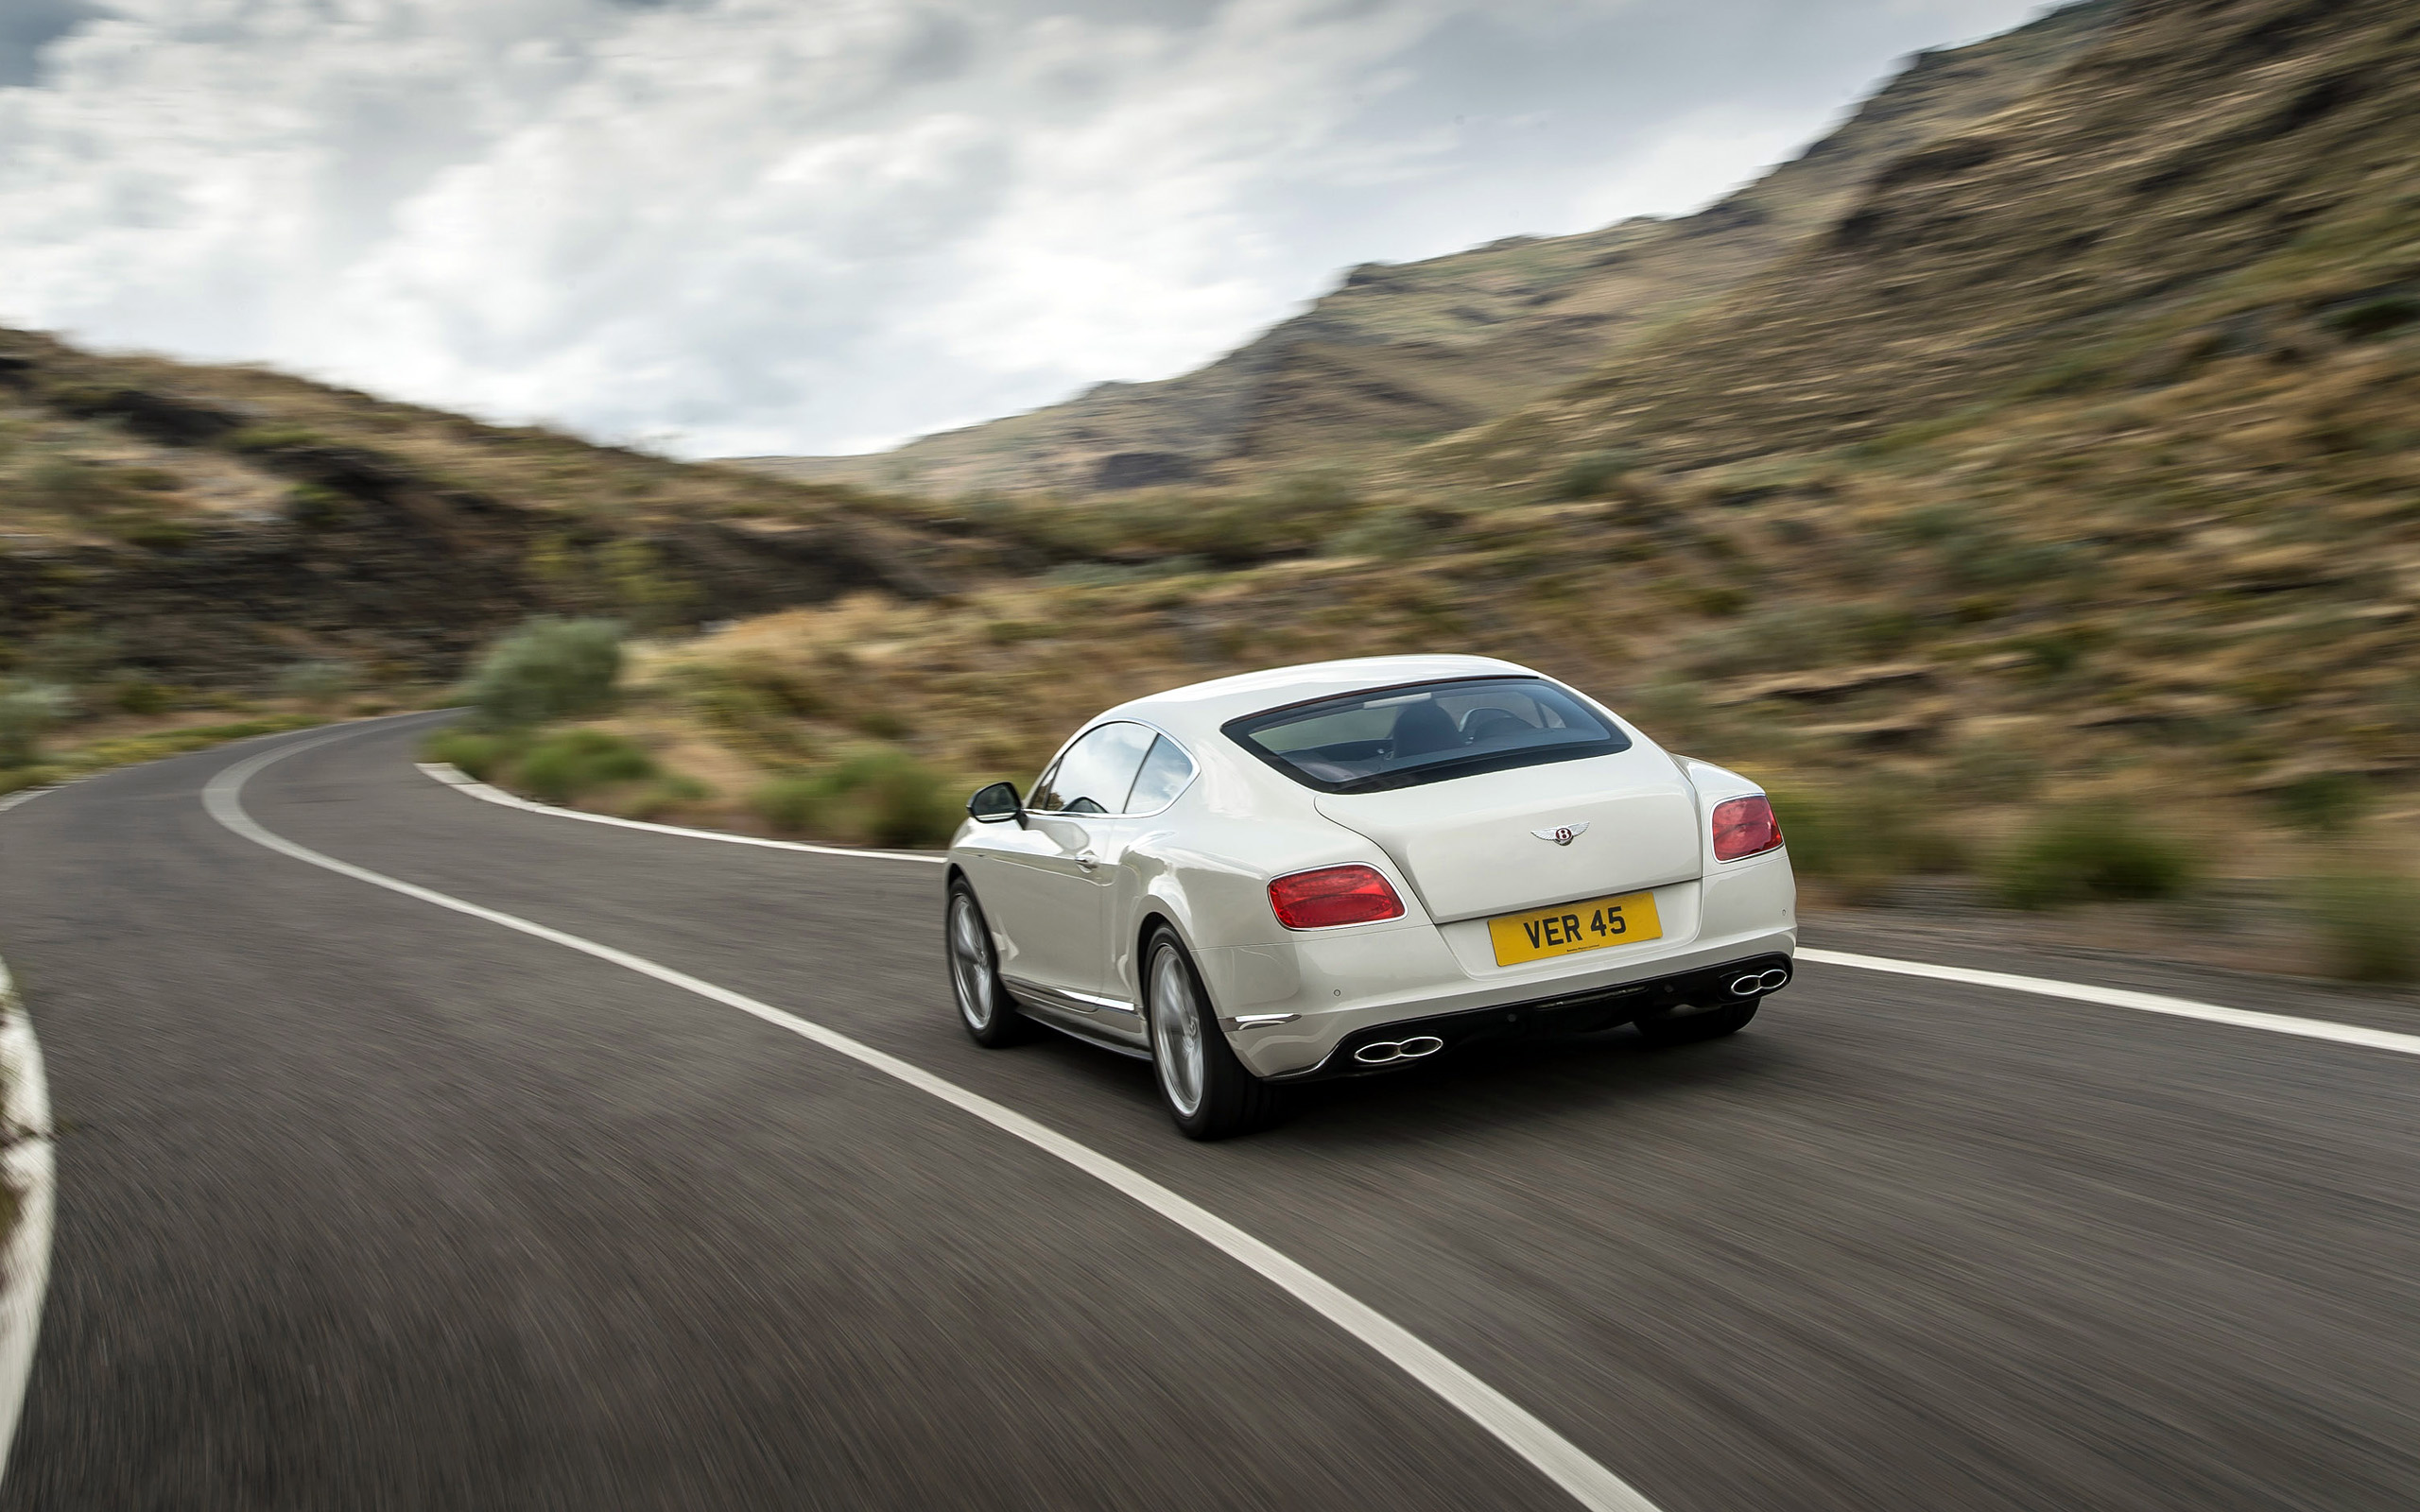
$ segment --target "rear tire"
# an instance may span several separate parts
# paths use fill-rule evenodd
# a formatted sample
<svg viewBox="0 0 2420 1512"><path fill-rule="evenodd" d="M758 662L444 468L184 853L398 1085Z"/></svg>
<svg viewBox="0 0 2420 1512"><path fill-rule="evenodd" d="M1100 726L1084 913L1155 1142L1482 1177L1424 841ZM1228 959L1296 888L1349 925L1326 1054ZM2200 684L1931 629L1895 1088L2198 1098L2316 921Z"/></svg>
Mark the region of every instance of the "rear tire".
<svg viewBox="0 0 2420 1512"><path fill-rule="evenodd" d="M1143 982L1155 1082L1162 1102L1180 1132L1197 1141L1220 1139L1263 1128L1283 1115L1283 1091L1253 1076L1237 1058L1219 1026L1212 1002L1189 955L1172 930L1163 926L1153 932L1145 948Z"/></svg>
<svg viewBox="0 0 2420 1512"><path fill-rule="evenodd" d="M1651 1050L1701 1042L1727 1036L1742 1029L1756 1014L1759 1000L1752 999L1747 1002L1692 1013L1668 1012L1636 1021L1634 1027Z"/></svg>
<svg viewBox="0 0 2420 1512"><path fill-rule="evenodd" d="M1000 980L989 925L970 885L962 876L950 879L945 912L944 944L953 994L961 1025L978 1045L998 1049L1030 1039L1036 1026L1018 1010Z"/></svg>

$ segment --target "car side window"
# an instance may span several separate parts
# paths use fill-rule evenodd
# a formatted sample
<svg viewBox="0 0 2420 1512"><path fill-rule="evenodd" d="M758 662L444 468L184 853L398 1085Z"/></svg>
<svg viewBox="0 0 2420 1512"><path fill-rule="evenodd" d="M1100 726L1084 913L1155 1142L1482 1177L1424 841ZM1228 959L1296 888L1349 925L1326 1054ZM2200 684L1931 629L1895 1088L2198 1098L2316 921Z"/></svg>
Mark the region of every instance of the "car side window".
<svg viewBox="0 0 2420 1512"><path fill-rule="evenodd" d="M1194 773L1194 764L1185 752L1164 735L1155 740L1143 763L1125 810L1136 814L1150 814L1164 808L1181 792Z"/></svg>
<svg viewBox="0 0 2420 1512"><path fill-rule="evenodd" d="M1157 734L1144 726L1116 721L1092 730L1067 749L1038 784L1028 806L1031 811L1077 814L1123 813L1126 798Z"/></svg>

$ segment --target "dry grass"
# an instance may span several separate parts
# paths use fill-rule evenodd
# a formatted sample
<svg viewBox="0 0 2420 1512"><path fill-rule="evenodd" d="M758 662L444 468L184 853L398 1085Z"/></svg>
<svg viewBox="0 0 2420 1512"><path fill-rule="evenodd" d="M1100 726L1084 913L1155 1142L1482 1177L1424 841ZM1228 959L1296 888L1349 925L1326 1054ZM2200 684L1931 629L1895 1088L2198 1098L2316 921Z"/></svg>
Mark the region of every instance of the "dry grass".
<svg viewBox="0 0 2420 1512"><path fill-rule="evenodd" d="M1560 475L1501 489L1352 497L1314 553L1223 571L1128 507L1088 507L1062 523L1100 572L1001 573L945 603L908 604L874 595L765 618L641 656L631 711L730 769L812 770L870 744L897 745L971 787L992 778L1028 779L1076 723L1118 700L1229 671L1333 656L1453 648L1523 660L1606 696L1668 742L1837 807L1879 790L1952 816L1953 846L1918 834L1885 857L1844 860L1838 885L1850 895L1882 891L1911 868L1980 866L2016 843L2039 814L2092 805L2135 806L2155 826L2188 830L2214 883L2296 877L2318 863L2308 794L2350 783L2375 799L2363 823L2411 836L2420 742L2420 483L2410 415L2420 413L2420 353L2409 338L2319 345L2290 366L2253 356L2214 359L2175 382L2126 394L2050 394L1964 412L1877 445L1678 473L1604 472L1593 498L1555 501Z"/></svg>

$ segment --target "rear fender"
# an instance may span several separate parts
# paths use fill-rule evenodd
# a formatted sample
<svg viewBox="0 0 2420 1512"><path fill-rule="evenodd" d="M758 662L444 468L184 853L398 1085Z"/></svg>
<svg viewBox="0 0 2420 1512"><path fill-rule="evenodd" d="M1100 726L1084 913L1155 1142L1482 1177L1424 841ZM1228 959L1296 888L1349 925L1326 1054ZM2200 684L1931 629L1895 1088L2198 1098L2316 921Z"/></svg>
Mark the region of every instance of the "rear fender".
<svg viewBox="0 0 2420 1512"><path fill-rule="evenodd" d="M1322 818L1307 824L1260 830L1261 855L1253 861L1193 845L1179 845L1173 833L1137 837L1126 859L1134 891L1122 904L1113 937L1112 981L1140 1007L1143 944L1150 929L1164 919L1187 947L1221 1016L1238 1011L1238 1005L1285 1000L1299 990L1293 936L1277 922L1268 901L1267 885L1271 877L1322 866L1363 864L1380 870L1404 899L1408 913L1402 919L1350 929L1380 930L1429 925L1415 894L1384 851L1365 837Z"/></svg>

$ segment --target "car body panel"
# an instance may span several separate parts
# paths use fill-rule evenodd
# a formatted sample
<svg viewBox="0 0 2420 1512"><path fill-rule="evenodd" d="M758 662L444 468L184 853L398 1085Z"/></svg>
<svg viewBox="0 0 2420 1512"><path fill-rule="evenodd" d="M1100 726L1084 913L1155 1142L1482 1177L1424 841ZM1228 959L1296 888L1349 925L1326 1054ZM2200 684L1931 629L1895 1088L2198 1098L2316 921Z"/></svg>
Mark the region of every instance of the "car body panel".
<svg viewBox="0 0 2420 1512"><path fill-rule="evenodd" d="M1100 992L1104 981L1110 891L1098 869L1081 865L1084 858L1095 858L1119 821L1108 816L1035 816L1025 826L991 826L972 839L969 876L999 938L999 968L1005 979L1055 991Z"/></svg>
<svg viewBox="0 0 2420 1512"><path fill-rule="evenodd" d="M1664 753L1643 741L1621 753L1479 774L1440 782L1368 794L1321 794L1316 804L1321 814L1377 842L1408 875L1431 917L1443 922L1500 914L1575 899L1647 888L1701 874L1699 804L1683 774Z"/></svg>
<svg viewBox="0 0 2420 1512"><path fill-rule="evenodd" d="M1139 966L1146 931L1165 921L1191 951L1228 1043L1256 1075L1289 1075L1319 1066L1343 1037L1376 1024L1583 993L1795 948L1794 887L1786 848L1730 863L1714 860L1708 816L1715 802L1761 791L1738 773L1666 752L1640 730L1603 710L1634 742L1629 750L1361 795L1321 794L1274 769L1220 732L1225 721L1289 703L1434 679L1538 673L1490 658L1442 656L1361 659L1219 679L1121 705L1086 723L1067 743L1110 721L1145 723L1185 749L1196 772L1173 800L1150 816L1028 815L1025 821L966 822L952 844L952 859L985 906L1009 988L1047 1022L1130 1052L1144 1044ZM1652 889L1662 923L1660 938L1499 968L1487 936L1488 916L1616 892ZM1268 882L1289 872L1347 864L1370 866L1389 879L1407 907L1401 919L1303 932L1279 925L1268 901ZM1058 917L1076 919L1061 938L1038 941L1028 931ZM1587 826L1568 846L1535 835L1577 822Z"/></svg>

